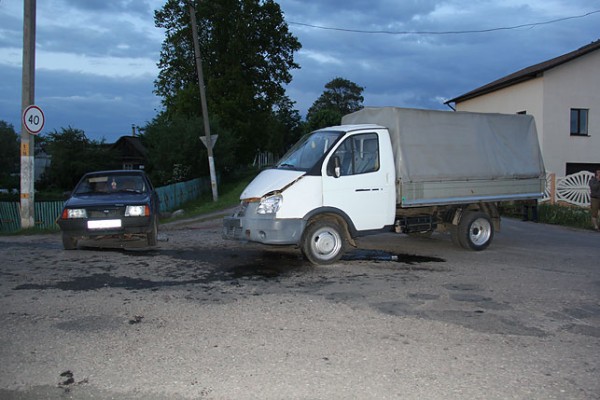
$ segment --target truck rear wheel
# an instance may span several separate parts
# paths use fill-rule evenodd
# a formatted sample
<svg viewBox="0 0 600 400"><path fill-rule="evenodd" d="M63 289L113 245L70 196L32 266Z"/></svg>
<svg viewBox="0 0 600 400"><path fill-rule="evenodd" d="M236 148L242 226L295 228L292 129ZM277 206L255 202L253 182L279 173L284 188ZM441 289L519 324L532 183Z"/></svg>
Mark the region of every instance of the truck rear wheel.
<svg viewBox="0 0 600 400"><path fill-rule="evenodd" d="M307 226L303 236L301 248L303 254L312 264L321 265L334 263L340 259L344 252L346 247L346 239L344 230L336 220L327 218L329 219L320 219L313 222Z"/></svg>
<svg viewBox="0 0 600 400"><path fill-rule="evenodd" d="M458 241L463 248L477 251L481 251L488 247L492 240L494 235L494 229L490 218L486 213L477 211L468 211L463 214L457 229L457 235Z"/></svg>

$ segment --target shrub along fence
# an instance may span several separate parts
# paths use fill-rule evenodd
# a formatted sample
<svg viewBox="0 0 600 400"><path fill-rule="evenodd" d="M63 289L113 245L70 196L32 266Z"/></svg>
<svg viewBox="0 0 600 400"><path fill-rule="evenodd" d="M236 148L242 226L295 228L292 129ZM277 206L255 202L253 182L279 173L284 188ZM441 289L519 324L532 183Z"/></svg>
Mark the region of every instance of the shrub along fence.
<svg viewBox="0 0 600 400"><path fill-rule="evenodd" d="M198 178L190 181L177 183L161 187L156 188L159 199L160 213L171 211L189 201L199 198L204 191L211 189L211 183L209 178ZM63 207L64 201L43 201L34 203L34 211L35 229L46 230L58 230L59 228L55 221L59 217ZM7 233L16 232L21 229L20 210L20 206L19 202L0 201L0 233Z"/></svg>

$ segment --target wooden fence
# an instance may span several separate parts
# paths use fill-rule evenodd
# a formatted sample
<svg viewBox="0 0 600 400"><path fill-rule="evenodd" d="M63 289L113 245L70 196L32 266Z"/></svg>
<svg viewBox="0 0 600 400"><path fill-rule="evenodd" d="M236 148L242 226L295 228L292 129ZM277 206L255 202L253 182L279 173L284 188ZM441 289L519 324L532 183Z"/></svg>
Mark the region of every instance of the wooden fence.
<svg viewBox="0 0 600 400"><path fill-rule="evenodd" d="M209 190L211 186L210 179L206 178L199 178L190 181L177 183L157 188L156 190L159 197L160 212L166 212L174 209L189 201L199 198L204 190ZM34 202L34 216L36 229L43 229L58 230L59 228L55 222L62 211L64 201L44 201L44 202ZM20 204L17 202L0 202L0 232L5 233L15 232L21 230L20 209Z"/></svg>

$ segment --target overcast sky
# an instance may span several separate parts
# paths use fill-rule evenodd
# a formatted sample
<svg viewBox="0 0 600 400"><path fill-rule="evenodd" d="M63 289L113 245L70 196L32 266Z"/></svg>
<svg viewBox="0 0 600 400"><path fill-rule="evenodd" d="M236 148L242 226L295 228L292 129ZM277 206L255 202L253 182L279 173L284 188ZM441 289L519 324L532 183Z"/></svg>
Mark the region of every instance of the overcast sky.
<svg viewBox="0 0 600 400"><path fill-rule="evenodd" d="M348 79L364 87L365 105L448 109L443 102L520 69L574 50L600 38L600 0L508 0L502 1L414 0L279 0L291 30L303 46L295 58L301 69L293 71L294 81L288 86L288 94L303 115L323 91L326 83L336 77ZM154 117L162 105L152 92L164 32L154 27L153 12L164 4L164 0L42 0L37 2L36 76L36 103L45 111L46 123L42 135L70 126L84 131L89 138L114 142L119 136L130 134L132 124L143 126ZM10 123L20 132L23 0L0 0L0 119Z"/></svg>

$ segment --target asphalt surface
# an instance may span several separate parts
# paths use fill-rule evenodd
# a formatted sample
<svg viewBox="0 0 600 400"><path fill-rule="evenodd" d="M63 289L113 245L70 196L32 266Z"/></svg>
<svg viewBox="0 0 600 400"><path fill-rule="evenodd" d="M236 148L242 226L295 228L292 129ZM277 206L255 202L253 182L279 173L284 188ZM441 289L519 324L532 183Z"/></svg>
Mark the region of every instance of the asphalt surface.
<svg viewBox="0 0 600 400"><path fill-rule="evenodd" d="M600 233L505 219L490 248L480 253L454 248L448 235L436 234L427 239L388 234L359 239L359 247L334 266L311 267L294 247L266 247L221 240L220 219L196 219L160 227L163 239L155 250L131 243L132 249L83 248L75 251L63 251L59 234L0 238L0 399L478 399L600 399Z"/></svg>

